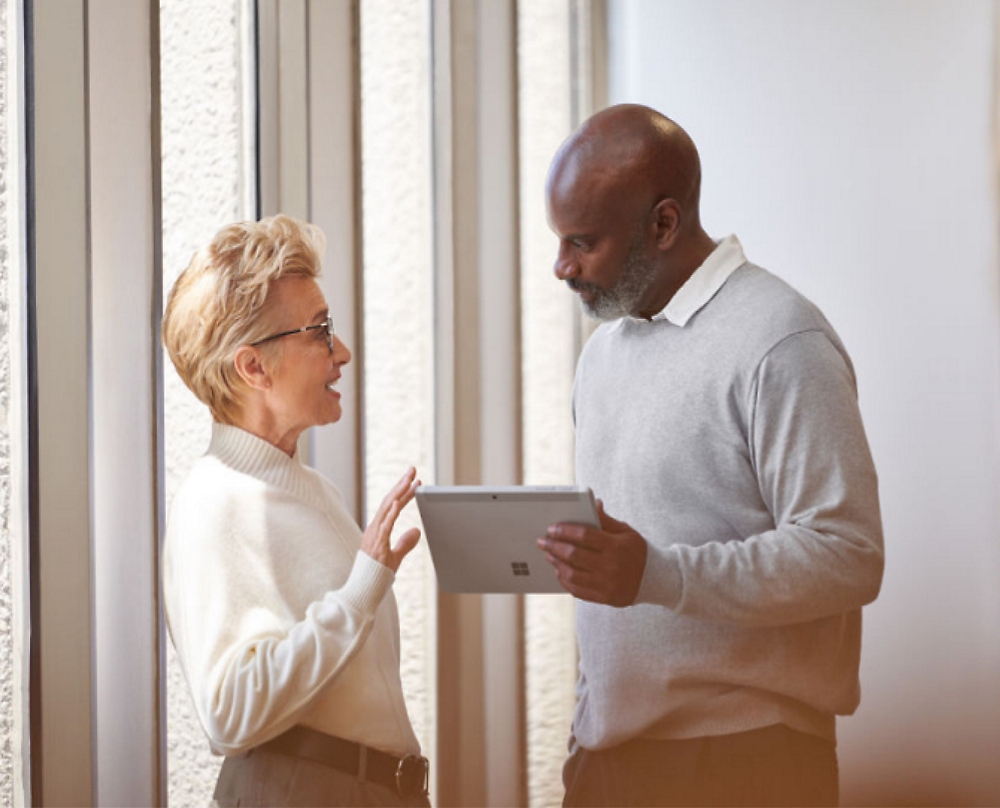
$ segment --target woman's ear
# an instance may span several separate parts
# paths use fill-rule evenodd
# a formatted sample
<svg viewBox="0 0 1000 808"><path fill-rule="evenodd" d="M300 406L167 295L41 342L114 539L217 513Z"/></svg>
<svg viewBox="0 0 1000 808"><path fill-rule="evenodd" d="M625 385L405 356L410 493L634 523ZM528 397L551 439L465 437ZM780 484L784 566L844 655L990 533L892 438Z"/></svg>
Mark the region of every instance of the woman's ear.
<svg viewBox="0 0 1000 808"><path fill-rule="evenodd" d="M264 364L261 352L253 346L243 345L237 351L234 358L235 369L242 379L250 388L263 390L271 387L271 376Z"/></svg>

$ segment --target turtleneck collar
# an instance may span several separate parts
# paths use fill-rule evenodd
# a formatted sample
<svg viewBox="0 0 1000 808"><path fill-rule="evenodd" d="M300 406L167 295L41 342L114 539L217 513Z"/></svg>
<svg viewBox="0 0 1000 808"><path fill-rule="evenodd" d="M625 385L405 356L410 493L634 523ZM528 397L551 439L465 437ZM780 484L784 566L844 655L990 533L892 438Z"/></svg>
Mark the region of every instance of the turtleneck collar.
<svg viewBox="0 0 1000 808"><path fill-rule="evenodd" d="M320 483L313 471L302 464L298 451L291 457L274 445L239 427L213 422L211 439L208 454L215 457L226 466L288 492L310 504L322 508L325 500Z"/></svg>

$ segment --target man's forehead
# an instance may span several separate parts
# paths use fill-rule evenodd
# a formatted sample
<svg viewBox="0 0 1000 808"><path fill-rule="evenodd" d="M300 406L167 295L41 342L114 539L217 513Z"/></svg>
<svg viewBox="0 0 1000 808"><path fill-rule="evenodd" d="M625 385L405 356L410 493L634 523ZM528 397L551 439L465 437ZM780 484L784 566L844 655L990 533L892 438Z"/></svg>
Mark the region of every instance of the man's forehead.
<svg viewBox="0 0 1000 808"><path fill-rule="evenodd" d="M575 219L604 219L620 208L629 184L627 167L611 165L607 162L567 155L565 160L554 166L548 186L547 199L551 214L559 213L568 215Z"/></svg>
<svg viewBox="0 0 1000 808"><path fill-rule="evenodd" d="M579 194L590 194L603 191L611 186L618 172L613 165L584 148L571 148L560 153L554 162L549 179L549 193L555 197L570 197Z"/></svg>

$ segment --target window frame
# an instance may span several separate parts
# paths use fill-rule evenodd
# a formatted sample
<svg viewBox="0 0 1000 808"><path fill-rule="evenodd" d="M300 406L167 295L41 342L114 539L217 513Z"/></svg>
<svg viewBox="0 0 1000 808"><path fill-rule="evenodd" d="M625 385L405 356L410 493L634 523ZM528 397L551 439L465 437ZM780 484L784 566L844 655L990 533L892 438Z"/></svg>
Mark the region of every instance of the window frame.
<svg viewBox="0 0 1000 808"><path fill-rule="evenodd" d="M158 543L162 519L158 324L160 296L157 3L69 0L56 4L28 1L24 5L26 54L27 297L27 465L30 589L30 762L32 804L157 804L163 800L160 654L163 634L158 605Z"/></svg>
<svg viewBox="0 0 1000 808"><path fill-rule="evenodd" d="M17 300L12 299L12 425L11 518L15 574L15 602L26 605L14 627L22 655L15 664L18 774L15 804L166 804L165 630L159 603L159 548L163 533L163 370L159 339L162 270L158 0L64 0L59 4L7 0L9 68L23 115L11 129L25 206L23 221L10 231ZM434 172L436 464L439 483L518 483L521 477L516 0L428 0L434 34L432 84ZM358 370L343 393L353 401L340 428L310 435L305 448L312 463L339 485L359 521L364 519L359 1L256 0L256 188L252 190L259 213L286 210L320 224L329 237L326 262L341 269L321 279L339 329L353 341ZM440 597L432 620L438 650L431 666L438 724L434 750L436 802L447 803L527 804L522 598L516 597ZM605 0L568 0L602 9Z"/></svg>

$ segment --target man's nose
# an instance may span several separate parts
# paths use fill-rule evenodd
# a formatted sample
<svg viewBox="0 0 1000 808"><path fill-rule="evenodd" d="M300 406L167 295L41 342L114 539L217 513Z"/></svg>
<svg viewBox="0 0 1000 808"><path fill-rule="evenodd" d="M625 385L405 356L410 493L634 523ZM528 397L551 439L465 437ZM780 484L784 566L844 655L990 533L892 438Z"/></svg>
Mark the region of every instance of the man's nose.
<svg viewBox="0 0 1000 808"><path fill-rule="evenodd" d="M558 279L564 281L577 276L580 272L578 264L568 250L563 247L560 247L559 253L553 267L553 272Z"/></svg>

